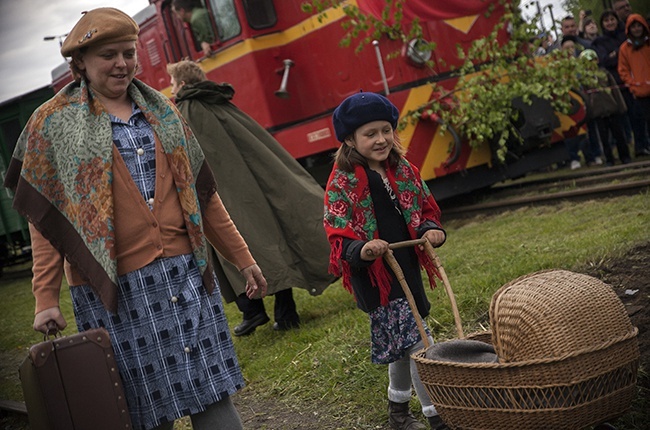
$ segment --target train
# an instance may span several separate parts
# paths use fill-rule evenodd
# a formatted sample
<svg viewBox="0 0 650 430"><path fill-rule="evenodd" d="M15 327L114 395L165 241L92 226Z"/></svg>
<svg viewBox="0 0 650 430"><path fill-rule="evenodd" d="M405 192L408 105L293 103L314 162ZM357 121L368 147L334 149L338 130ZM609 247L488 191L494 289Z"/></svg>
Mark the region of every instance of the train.
<svg viewBox="0 0 650 430"><path fill-rule="evenodd" d="M47 85L8 100L0 104L0 179L4 180L5 174L15 145L22 130L35 109L54 95L52 85ZM31 259L31 251L29 233L27 221L12 208L13 193L8 189L0 186L0 276L4 267L26 262Z"/></svg>
<svg viewBox="0 0 650 430"><path fill-rule="evenodd" d="M461 66L464 60L458 55L458 47L466 51L475 40L489 36L504 14L504 7L501 0L473 0L466 2L430 2L423 0L406 0L405 4L417 12L423 38L405 41L382 36L360 50L340 45L348 30L343 25L350 20L343 7L333 6L323 12L304 9L305 0L196 0L208 11L216 41L211 45L212 53L206 57L188 24L181 21L174 11L171 0L150 0L149 5L133 17L140 27L137 78L171 98L170 78L166 71L167 64L188 58L199 63L210 80L230 83L236 91L232 102L263 126L320 183L324 185L331 170L333 154L340 144L336 139L330 115L343 99L357 91L376 92L386 96L399 108L402 118L437 96L432 83L452 92L459 81L453 70ZM566 115L557 114L543 99L532 104L521 103L517 125L526 144L504 163L496 162L494 149L490 143L471 144L447 125L426 114L414 121L405 121L399 136L410 161L419 167L422 176L439 202L566 160L568 156L563 140L574 135L584 117L584 107L577 101L575 110ZM343 4L359 7L362 12L380 16L386 0L349 0ZM68 65L63 63L52 71L52 91L57 92L72 80ZM436 49L424 52L419 48L422 40L435 43ZM508 36L505 27L497 36L505 40Z"/></svg>

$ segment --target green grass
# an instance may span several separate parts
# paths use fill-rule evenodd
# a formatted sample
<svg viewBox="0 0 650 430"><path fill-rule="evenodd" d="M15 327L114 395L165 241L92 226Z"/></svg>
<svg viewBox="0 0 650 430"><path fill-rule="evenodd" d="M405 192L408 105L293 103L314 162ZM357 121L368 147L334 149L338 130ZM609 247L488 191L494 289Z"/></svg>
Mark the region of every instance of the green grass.
<svg viewBox="0 0 650 430"><path fill-rule="evenodd" d="M605 200L558 204L553 206L519 209L491 216L477 216L462 220L444 222L448 235L447 242L438 252L455 293L466 334L487 325L487 312L492 294L503 284L521 275L542 269L557 268L579 271L588 266L598 266L607 259L619 257L635 245L650 242L650 195L646 193ZM369 325L366 314L357 309L352 297L337 282L316 298L302 290L295 290L295 297L303 324L300 330L278 333L267 324L248 337L233 339L247 383L259 393L264 393L279 402L328 415L338 420L342 428L369 429L384 425L387 380L386 367L370 364ZM40 336L32 331L33 303L29 279L2 283L3 299L0 303L3 327L0 337L0 399L23 400L16 370L29 345L40 340ZM435 291L427 291L433 308L427 321L437 341L456 337L451 309L441 284ZM619 429L641 429L650 417L632 416ZM231 327L241 322L241 315L234 304L227 304L226 311ZM64 293L67 320L74 328L74 321L69 310L69 295ZM273 298L266 298L267 309L272 310Z"/></svg>

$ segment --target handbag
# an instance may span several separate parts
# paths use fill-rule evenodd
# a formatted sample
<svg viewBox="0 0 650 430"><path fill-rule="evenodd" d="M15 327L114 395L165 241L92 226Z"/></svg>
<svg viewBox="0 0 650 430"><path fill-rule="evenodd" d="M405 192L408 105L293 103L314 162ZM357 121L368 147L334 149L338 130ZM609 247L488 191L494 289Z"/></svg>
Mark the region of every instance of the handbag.
<svg viewBox="0 0 650 430"><path fill-rule="evenodd" d="M68 336L61 336L59 331L52 337L47 333L44 337L44 341L30 347L28 355L21 364L19 373L31 430L115 430L132 428L122 383L115 359L109 335L105 328L96 328Z"/></svg>

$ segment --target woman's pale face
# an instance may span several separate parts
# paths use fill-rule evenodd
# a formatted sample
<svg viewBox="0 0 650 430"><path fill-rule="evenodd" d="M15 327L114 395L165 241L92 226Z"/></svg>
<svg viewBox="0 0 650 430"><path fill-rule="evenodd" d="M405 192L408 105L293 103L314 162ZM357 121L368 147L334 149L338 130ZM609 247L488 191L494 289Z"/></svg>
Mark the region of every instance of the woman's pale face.
<svg viewBox="0 0 650 430"><path fill-rule="evenodd" d="M394 145L394 134L392 126L388 121L380 120L373 121L363 125L356 130L352 138L346 139L346 144L355 148L367 161L370 168L375 170L379 168L383 162L387 159Z"/></svg>
<svg viewBox="0 0 650 430"><path fill-rule="evenodd" d="M597 34L598 32L598 27L596 23L595 22L591 22L585 26L585 33L590 34Z"/></svg>
<svg viewBox="0 0 650 430"><path fill-rule="evenodd" d="M609 15L604 18L603 19L602 23L603 27L606 31L612 31L616 30L618 23L618 21L613 15Z"/></svg>
<svg viewBox="0 0 650 430"><path fill-rule="evenodd" d="M90 86L98 95L113 99L121 97L125 95L128 87L136 74L137 54L135 41L125 41L92 46L79 58L75 60L79 69L84 71Z"/></svg>

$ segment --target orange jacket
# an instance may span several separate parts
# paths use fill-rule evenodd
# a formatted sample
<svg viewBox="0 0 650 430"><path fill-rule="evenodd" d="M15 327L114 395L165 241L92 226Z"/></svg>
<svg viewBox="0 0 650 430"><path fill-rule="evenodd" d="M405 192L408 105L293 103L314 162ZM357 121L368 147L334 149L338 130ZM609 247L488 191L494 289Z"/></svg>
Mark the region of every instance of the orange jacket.
<svg viewBox="0 0 650 430"><path fill-rule="evenodd" d="M160 144L156 138L156 186L153 210L149 209L131 178L127 167L115 146L113 150L115 180L113 184L117 268L119 276L140 268L157 258L193 253L185 227L182 211L174 185L172 174L169 173L169 165ZM33 263L33 291L36 301L35 313L58 305L62 278L64 271L69 285L79 285L86 282L81 276L41 234L30 225ZM204 231L207 239L224 258L232 263L240 270L256 263L249 251L248 247L233 223L218 194L215 192L203 212Z"/></svg>
<svg viewBox="0 0 650 430"><path fill-rule="evenodd" d="M620 46L618 65L618 70L620 77L635 97L640 98L650 97L650 30L647 23L643 17L638 14L633 14L628 17L626 24L626 34L629 38ZM635 46L630 36L630 27L633 22L638 22L642 24L645 29L645 33L646 39L639 46Z"/></svg>

